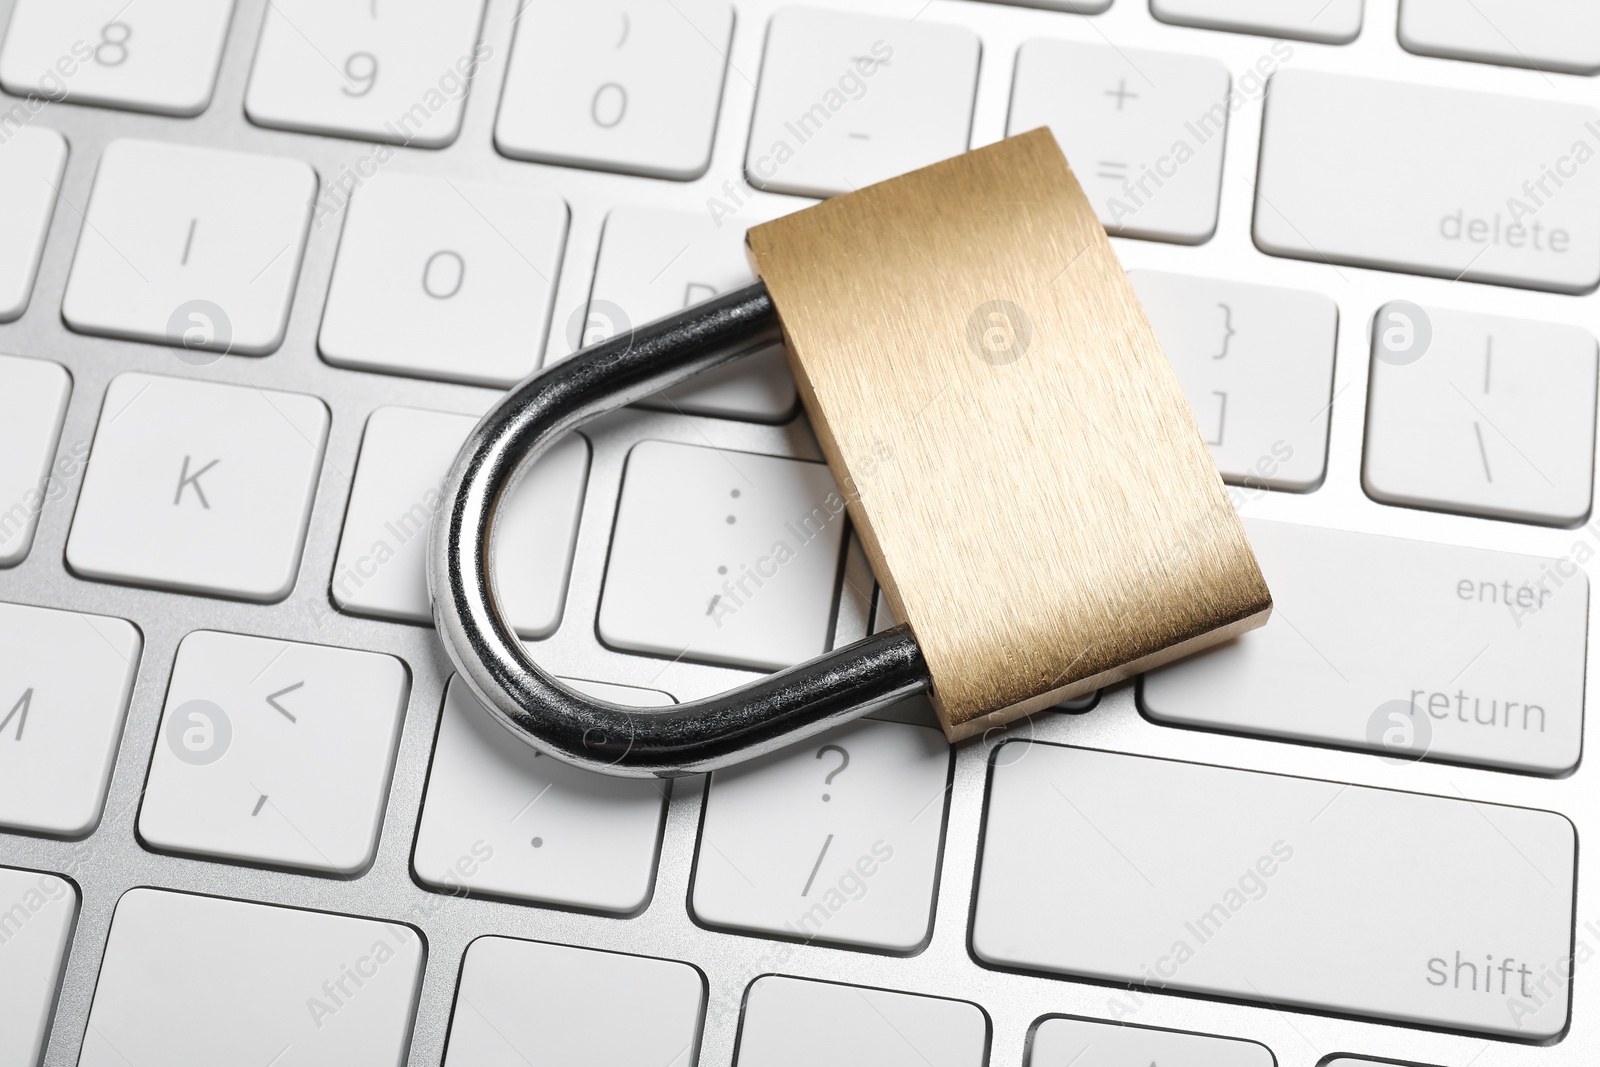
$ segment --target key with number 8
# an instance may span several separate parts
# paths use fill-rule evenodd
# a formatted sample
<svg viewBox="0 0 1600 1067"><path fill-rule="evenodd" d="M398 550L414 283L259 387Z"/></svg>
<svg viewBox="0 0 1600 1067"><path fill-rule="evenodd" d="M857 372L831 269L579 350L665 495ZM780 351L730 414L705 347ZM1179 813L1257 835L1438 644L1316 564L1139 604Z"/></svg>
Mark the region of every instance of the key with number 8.
<svg viewBox="0 0 1600 1067"><path fill-rule="evenodd" d="M0 85L13 94L183 116L198 115L210 102L224 39L233 13L233 0L172 0L159 4L134 6L125 0L85 0L67 5L53 0L17 0L0 57Z"/></svg>

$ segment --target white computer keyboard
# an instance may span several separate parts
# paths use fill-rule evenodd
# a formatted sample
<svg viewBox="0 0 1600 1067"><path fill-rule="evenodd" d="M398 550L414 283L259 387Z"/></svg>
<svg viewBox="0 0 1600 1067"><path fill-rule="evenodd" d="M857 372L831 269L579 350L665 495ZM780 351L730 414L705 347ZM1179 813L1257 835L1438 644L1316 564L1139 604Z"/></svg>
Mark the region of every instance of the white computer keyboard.
<svg viewBox="0 0 1600 1067"><path fill-rule="evenodd" d="M1600 787L1581 757L1591 609L1600 220L1600 9L1581 0L883 0L785 5L772 0L0 0L0 1065L437 1065L1232 1067L1512 1067L1600 1062L1600 866L1579 840L1599 827ZM747 281L744 229L827 196L1047 123L1107 226L1193 407L1276 596L1274 621L1242 640L950 750L917 701L744 768L666 784L590 776L540 756L499 727L453 676L432 632L421 559L445 467L497 391L583 346ZM507 502L496 570L511 622L543 663L577 688L643 708L700 698L891 624L777 350L597 422L544 457Z"/></svg>

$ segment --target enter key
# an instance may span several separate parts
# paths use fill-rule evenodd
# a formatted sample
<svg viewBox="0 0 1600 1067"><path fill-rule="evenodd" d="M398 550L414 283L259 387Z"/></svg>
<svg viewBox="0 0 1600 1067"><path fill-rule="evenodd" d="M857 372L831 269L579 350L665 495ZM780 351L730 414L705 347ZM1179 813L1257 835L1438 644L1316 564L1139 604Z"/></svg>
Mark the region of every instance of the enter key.
<svg viewBox="0 0 1600 1067"><path fill-rule="evenodd" d="M1589 584L1579 563L1600 551L1600 533L1579 529L1569 555L1551 559L1247 519L1246 530L1276 602L1270 624L1217 648L1146 674L1140 685L1140 708L1155 721L1370 750L1398 760L1433 759L1555 776L1574 768L1580 753Z"/></svg>

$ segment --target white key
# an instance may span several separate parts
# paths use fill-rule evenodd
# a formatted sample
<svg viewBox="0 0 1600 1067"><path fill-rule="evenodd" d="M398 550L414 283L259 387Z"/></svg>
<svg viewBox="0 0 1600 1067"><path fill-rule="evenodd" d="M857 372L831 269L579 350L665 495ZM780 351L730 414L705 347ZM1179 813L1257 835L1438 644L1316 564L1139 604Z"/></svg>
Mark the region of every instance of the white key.
<svg viewBox="0 0 1600 1067"><path fill-rule="evenodd" d="M1182 386L1223 479L1246 487L1309 491L1320 484L1325 472L1338 306L1322 293L1155 271L1135 270L1128 275Z"/></svg>
<svg viewBox="0 0 1600 1067"><path fill-rule="evenodd" d="M754 454L645 440L632 449L627 462L598 619L599 636L615 648L770 671L800 663L825 651L845 524L844 503L825 464Z"/></svg>
<svg viewBox="0 0 1600 1067"><path fill-rule="evenodd" d="M425 552L433 516L443 501L441 485L455 456L477 419L472 416L394 407L378 408L368 420L332 579L332 598L341 609L354 614L431 624L431 602L427 590ZM507 555L495 557L499 592L510 620L522 637L539 638L553 634L561 619L588 470L588 442L575 433L553 447L520 482L499 519L498 544Z"/></svg>
<svg viewBox="0 0 1600 1067"><path fill-rule="evenodd" d="M405 666L394 656L199 630L185 637L178 651L139 820L141 838L154 847L350 875L365 869L374 855L409 685Z"/></svg>
<svg viewBox="0 0 1600 1067"><path fill-rule="evenodd" d="M985 1014L972 1003L856 986L767 975L756 979L748 988L738 1048L737 1067L810 1067L819 1063L837 1067L981 1067L987 1058L988 1026Z"/></svg>
<svg viewBox="0 0 1600 1067"><path fill-rule="evenodd" d="M1359 78L1308 70L1282 70L1272 78L1264 123L1253 235L1260 249L1276 255L1572 293L1587 292L1600 282L1600 217L1590 207L1600 199L1600 168L1583 168L1574 144L1600 135L1600 111L1585 106Z"/></svg>
<svg viewBox="0 0 1600 1067"><path fill-rule="evenodd" d="M1151 0L1151 12L1157 19L1173 24L1285 37L1334 44L1349 43L1359 34L1362 23L1362 0Z"/></svg>
<svg viewBox="0 0 1600 1067"><path fill-rule="evenodd" d="M0 867L0 1003L5 1004L7 1025L0 1029L0 1065L7 1067L38 1067L55 1005L58 984L77 909L77 892L71 883L53 874Z"/></svg>
<svg viewBox="0 0 1600 1067"><path fill-rule="evenodd" d="M484 0L275 0L267 8L245 99L245 114L258 125L311 133L322 133L425 148L444 147L456 138L470 81L480 65L493 57L493 47L478 41Z"/></svg>
<svg viewBox="0 0 1600 1067"><path fill-rule="evenodd" d="M572 347L596 343L632 326L639 326L754 280L744 248L745 229L702 213L626 206L613 209L607 216L583 334ZM780 344L665 392L662 398L645 402L645 406L694 414L772 422L783 422L793 414L798 396Z"/></svg>
<svg viewBox="0 0 1600 1067"><path fill-rule="evenodd" d="M457 676L447 689L413 861L418 878L439 887L617 913L635 912L649 900L666 798L664 785L653 780L616 778L574 768L539 753L495 720ZM674 703L665 693L630 687L564 680L574 688L601 699L638 707L662 707Z"/></svg>
<svg viewBox="0 0 1600 1067"><path fill-rule="evenodd" d="M705 981L694 967L674 961L491 936L475 939L466 951L443 1067L526 1067L530 1064L584 1064L593 1067L691 1067L696 1061L700 1022L705 1000Z"/></svg>
<svg viewBox="0 0 1600 1067"><path fill-rule="evenodd" d="M541 4L522 9L495 132L496 147L513 158L682 180L700 177L708 167L733 25L733 9L724 0L594 0L578 5Z"/></svg>
<svg viewBox="0 0 1600 1067"><path fill-rule="evenodd" d="M17 0L0 56L0 85L15 95L32 94L55 101L103 105L177 116L196 116L210 103L223 45L234 8L233 0L176 0L132 9L127 0L80 0L65 5L54 0Z"/></svg>
<svg viewBox="0 0 1600 1067"><path fill-rule="evenodd" d="M342 236L319 338L321 353L331 364L507 388L538 367L568 223L568 210L562 198L542 191L444 178L383 174L366 183L353 197Z"/></svg>
<svg viewBox="0 0 1600 1067"><path fill-rule="evenodd" d="M1056 1017L1043 1020L1033 1032L1028 1054L1028 1067L1058 1067L1068 1064L1078 1067L1141 1067L1148 1063L1170 1063L1193 1067L1275 1067L1277 1061L1265 1046L1256 1042L1124 1024Z"/></svg>
<svg viewBox="0 0 1600 1067"><path fill-rule="evenodd" d="M27 307L55 206L68 152L64 138L54 130L39 126L27 126L14 131L0 143L0 200L7 208L0 216L0 323L18 318Z"/></svg>
<svg viewBox="0 0 1600 1067"><path fill-rule="evenodd" d="M318 399L305 395L128 372L114 379L107 393L66 550L67 562L80 576L267 602L283 599L294 585L329 424L328 408Z"/></svg>
<svg viewBox="0 0 1600 1067"><path fill-rule="evenodd" d="M102 155L62 305L62 316L73 330L212 351L257 355L273 351L282 342L317 180L311 168L300 160L138 140L112 141Z"/></svg>
<svg viewBox="0 0 1600 1067"><path fill-rule="evenodd" d="M781 7L768 26L755 111L745 161L746 179L759 189L819 197L841 194L961 153L968 148L979 55L979 39L967 29L930 21L911 21L801 7Z"/></svg>
<svg viewBox="0 0 1600 1067"><path fill-rule="evenodd" d="M1275 599L1275 615L1265 628L1143 676L1140 702L1149 716L1161 721L1363 748L1406 759L1429 757L1554 775L1572 768L1579 758L1582 730L1588 582L1576 563L1247 519L1247 532Z"/></svg>
<svg viewBox="0 0 1600 1067"><path fill-rule="evenodd" d="M975 956L985 963L1178 990L1537 1040L1559 1033L1566 1024L1572 917L1576 837L1571 822L1552 812L1037 743L1002 746L993 762L971 942ZM1115 1017L1137 1009L1136 990L1107 990L1106 1011ZM1395 901L1426 901L1424 907L1395 907Z"/></svg>
<svg viewBox="0 0 1600 1067"><path fill-rule="evenodd" d="M1209 240L1216 227L1230 84L1228 70L1215 59L1173 53L1120 49L1101 44L1035 39L1019 48L1007 131L1015 135L1048 124L1110 234L1196 244Z"/></svg>
<svg viewBox="0 0 1600 1067"><path fill-rule="evenodd" d="M1431 308L1398 301L1381 307L1375 318L1362 482L1369 495L1383 502L1528 522L1567 525L1586 517L1591 507L1596 417L1597 350L1595 337L1581 327Z"/></svg>
<svg viewBox="0 0 1600 1067"><path fill-rule="evenodd" d="M0 602L0 826L63 836L79 836L89 831L98 820L122 730L142 645L140 631L123 619Z"/></svg>
<svg viewBox="0 0 1600 1067"><path fill-rule="evenodd" d="M916 949L929 933L950 762L950 747L938 730L901 723L862 720L798 746L711 775L691 905L704 923L814 941L900 950Z"/></svg>
<svg viewBox="0 0 1600 1067"><path fill-rule="evenodd" d="M425 952L421 937L409 926L335 914L135 887L118 900L78 1062L83 1067L127 1067L127 1063L252 1064L291 1052L288 1062L307 1067L396 1067L404 1061Z"/></svg>
<svg viewBox="0 0 1600 1067"><path fill-rule="evenodd" d="M29 551L40 511L46 502L65 490L49 479L71 386L71 376L58 363L0 355L0 567L18 564ZM62 459L75 473L81 454Z"/></svg>
<svg viewBox="0 0 1600 1067"><path fill-rule="evenodd" d="M1404 0L1400 7L1399 40L1406 50L1419 54L1578 74L1600 73L1600 9L1585 0L1545 0L1536 4L1520 0L1473 0L1469 5L1447 0Z"/></svg>
<svg viewBox="0 0 1600 1067"><path fill-rule="evenodd" d="M1011 4L1018 6L1041 8L1084 14L1099 14L1109 9L1112 0L989 0L993 2Z"/></svg>

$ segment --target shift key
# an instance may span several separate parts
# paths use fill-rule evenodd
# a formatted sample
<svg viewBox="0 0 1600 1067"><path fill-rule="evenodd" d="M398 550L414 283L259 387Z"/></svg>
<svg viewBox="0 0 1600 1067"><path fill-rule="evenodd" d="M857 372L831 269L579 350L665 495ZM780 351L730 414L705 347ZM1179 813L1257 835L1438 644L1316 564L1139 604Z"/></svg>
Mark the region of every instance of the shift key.
<svg viewBox="0 0 1600 1067"><path fill-rule="evenodd" d="M1175 990L1532 1040L1560 1035L1569 1015L1576 836L1570 821L1553 812L1034 742L1010 742L994 752L971 938L972 951L983 964L1115 982L1096 1006L1115 1019L1137 1012L1148 993Z"/></svg>
<svg viewBox="0 0 1600 1067"><path fill-rule="evenodd" d="M1267 96L1254 221L1254 240L1263 251L1282 256L1571 293L1587 292L1600 282L1600 116L1594 108L1572 104L1291 69L1273 76Z"/></svg>
<svg viewBox="0 0 1600 1067"><path fill-rule="evenodd" d="M1140 687L1141 708L1156 721L1377 751L1401 761L1425 758L1552 775L1573 769L1580 755L1589 585L1578 561L1592 555L1595 534L1584 528L1569 555L1555 559L1246 519L1246 530L1276 604L1268 625L1216 648L1144 675Z"/></svg>

